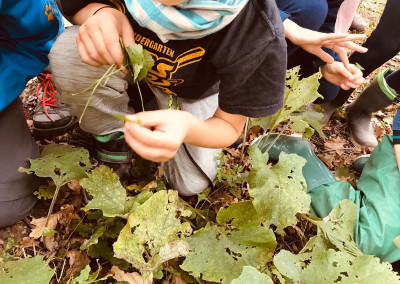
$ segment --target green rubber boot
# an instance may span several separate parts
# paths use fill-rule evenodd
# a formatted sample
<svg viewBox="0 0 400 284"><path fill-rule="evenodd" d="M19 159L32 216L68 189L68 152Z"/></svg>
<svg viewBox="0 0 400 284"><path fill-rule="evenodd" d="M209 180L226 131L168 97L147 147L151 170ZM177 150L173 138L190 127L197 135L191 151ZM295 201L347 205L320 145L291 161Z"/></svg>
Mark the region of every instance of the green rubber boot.
<svg viewBox="0 0 400 284"><path fill-rule="evenodd" d="M325 165L315 154L310 143L304 140L300 137L282 135L273 145L269 151L268 150L269 158L273 161L278 161L279 155L282 151L286 153L294 153L306 159L306 163L302 170L307 184L307 191L309 192L313 189L323 184L326 184L332 182L336 182L335 178ZM276 138L277 134L272 134L268 139L261 151L264 153L269 147L272 141ZM267 136L261 136L252 142L256 145L261 148Z"/></svg>

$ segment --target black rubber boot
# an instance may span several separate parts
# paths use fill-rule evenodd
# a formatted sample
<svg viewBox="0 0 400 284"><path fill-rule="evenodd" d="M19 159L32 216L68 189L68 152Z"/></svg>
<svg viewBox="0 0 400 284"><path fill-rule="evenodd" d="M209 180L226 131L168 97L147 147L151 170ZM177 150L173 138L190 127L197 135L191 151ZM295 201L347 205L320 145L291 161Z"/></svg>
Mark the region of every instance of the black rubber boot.
<svg viewBox="0 0 400 284"><path fill-rule="evenodd" d="M335 99L329 102L324 104L320 104L320 105L324 111L324 117L322 122L324 126L328 121L329 121L334 112L346 102L354 90L354 89L345 90L341 89L340 90L338 94Z"/></svg>
<svg viewBox="0 0 400 284"><path fill-rule="evenodd" d="M130 174L132 158L133 153L129 146L126 142L124 138L124 133L120 132L114 132L106 135L94 135L96 142L95 148L96 152L96 158L100 164L106 165L113 169L116 174L120 176L122 184L130 178Z"/></svg>
<svg viewBox="0 0 400 284"><path fill-rule="evenodd" d="M395 91L388 86L384 77L394 71L390 69L381 72L359 96L355 101L346 108L350 132L350 140L356 145L366 146L372 148L376 147L378 144L374 131L371 125L371 121L372 113L385 108L392 104L394 99L397 95Z"/></svg>

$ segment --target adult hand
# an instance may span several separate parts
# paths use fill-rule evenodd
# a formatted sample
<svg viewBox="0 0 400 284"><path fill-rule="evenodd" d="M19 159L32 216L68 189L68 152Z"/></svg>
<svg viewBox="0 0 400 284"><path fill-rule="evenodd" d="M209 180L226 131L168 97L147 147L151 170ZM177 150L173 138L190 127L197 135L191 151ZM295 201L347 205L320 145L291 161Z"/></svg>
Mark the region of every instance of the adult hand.
<svg viewBox="0 0 400 284"><path fill-rule="evenodd" d="M342 89L347 90L351 88L356 88L362 84L365 80L361 71L352 64L346 69L343 63L336 61L330 64L326 64L321 67L321 72L324 78L328 81L332 83L341 87Z"/></svg>
<svg viewBox="0 0 400 284"><path fill-rule="evenodd" d="M123 59L123 54L119 39L121 38L126 46L134 43L134 33L127 17L121 12L111 7L107 7L99 10L105 4L92 3L79 11L73 18L74 23L81 25L76 40L79 54L83 62L93 66L110 65L115 64L121 67Z"/></svg>
<svg viewBox="0 0 400 284"><path fill-rule="evenodd" d="M287 19L283 22L285 30L285 36L294 44L299 46L308 52L315 55L327 63L333 63L335 59L321 48L325 47L330 49L337 53L344 64L345 68L349 68L349 61L344 47L357 52L363 53L367 52L367 49L353 42L355 41L365 39L365 35L361 34L352 34L342 33L338 34L334 33L323 33L304 28L301 27L289 19Z"/></svg>
<svg viewBox="0 0 400 284"><path fill-rule="evenodd" d="M126 122L124 126L125 138L126 141L131 148L143 158L157 162L166 161L174 157L180 146L183 142L188 132L189 124L187 116L187 112L175 110L159 110L155 111L149 111L138 113L134 115L127 116L127 118L133 121L140 121L140 123L132 122Z"/></svg>

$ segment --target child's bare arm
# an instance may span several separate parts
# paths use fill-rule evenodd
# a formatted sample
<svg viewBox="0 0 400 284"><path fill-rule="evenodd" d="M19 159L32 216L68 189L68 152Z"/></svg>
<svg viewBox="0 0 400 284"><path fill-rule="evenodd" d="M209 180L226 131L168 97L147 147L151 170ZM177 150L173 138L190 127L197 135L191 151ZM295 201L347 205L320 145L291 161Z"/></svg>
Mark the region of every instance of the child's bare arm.
<svg viewBox="0 0 400 284"><path fill-rule="evenodd" d="M399 171L400 169L400 144L396 144L394 146L394 150L396 159L398 166Z"/></svg>
<svg viewBox="0 0 400 284"><path fill-rule="evenodd" d="M227 113L218 108L213 117L205 121L199 120L191 114L185 111L167 110L149 111L136 114L131 119L136 120L140 120L143 127L135 123L125 123L125 139L132 149L144 158L155 161L167 161L173 157L182 143L188 143L196 146L208 148L222 148L230 145L236 141L243 129L246 120L245 116Z"/></svg>

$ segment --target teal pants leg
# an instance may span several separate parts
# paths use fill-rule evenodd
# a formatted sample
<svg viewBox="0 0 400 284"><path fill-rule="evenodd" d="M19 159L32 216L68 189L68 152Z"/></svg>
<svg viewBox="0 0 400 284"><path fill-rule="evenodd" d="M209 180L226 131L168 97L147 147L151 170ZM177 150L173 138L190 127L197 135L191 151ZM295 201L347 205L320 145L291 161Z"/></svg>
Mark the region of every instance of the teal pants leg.
<svg viewBox="0 0 400 284"><path fill-rule="evenodd" d="M396 236L400 235L400 174L394 154L392 136L386 135L382 141L372 154L363 171L358 183L358 190L354 190L349 184L340 181L321 185L313 189L309 193L312 198L312 210L317 215L321 217L327 216L332 209L338 206L339 202L344 199L348 199L354 202L359 208L354 234L354 239L362 251L366 254L376 255L384 261L393 262L400 260L400 249L394 245L393 240Z"/></svg>

